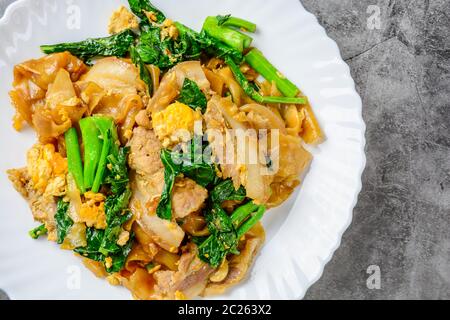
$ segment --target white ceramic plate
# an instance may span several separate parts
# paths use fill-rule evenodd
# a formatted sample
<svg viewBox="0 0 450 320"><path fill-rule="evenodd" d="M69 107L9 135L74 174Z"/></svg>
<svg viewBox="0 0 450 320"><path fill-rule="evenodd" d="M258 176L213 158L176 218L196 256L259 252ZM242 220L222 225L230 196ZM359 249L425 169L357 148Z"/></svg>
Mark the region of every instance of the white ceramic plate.
<svg viewBox="0 0 450 320"><path fill-rule="evenodd" d="M159 7L170 17L199 30L205 16L229 13L254 21L259 28L255 43L277 67L299 86L310 99L328 140L313 151L314 162L302 186L283 206L268 212L263 222L267 232L267 241L255 263L248 280L220 298L231 299L291 299L302 298L307 290L321 275L325 265L339 245L342 234L351 222L352 214L361 186L361 175L365 165L364 140L365 125L362 119L361 100L355 90L348 66L342 61L337 45L327 35L314 16L307 12L297 0L228 0L224 1L198 0L153 0L154 4ZM31 129L19 134L11 126L13 111L7 94L11 87L13 66L21 61L42 56L38 45L80 40L90 37L105 36L109 17L113 10L127 1L115 0L20 0L9 7L0 23L0 99L2 111L0 119L0 209L0 286L13 299L127 299L131 297L126 289L109 285L106 281L95 278L74 255L44 240L32 240L27 233L35 225L28 206L12 187L5 173L6 169L24 166L26 150L36 141Z"/></svg>

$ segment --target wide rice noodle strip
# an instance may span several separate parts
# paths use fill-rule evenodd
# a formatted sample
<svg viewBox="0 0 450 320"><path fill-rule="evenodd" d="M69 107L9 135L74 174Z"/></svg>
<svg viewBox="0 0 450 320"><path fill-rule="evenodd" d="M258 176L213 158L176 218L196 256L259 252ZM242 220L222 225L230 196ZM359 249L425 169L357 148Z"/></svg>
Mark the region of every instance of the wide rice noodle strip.
<svg viewBox="0 0 450 320"><path fill-rule="evenodd" d="M277 181L282 181L286 179L298 178L309 166L312 160L312 156L302 145L301 140L297 137L293 137L289 135L280 135L280 146L279 165L279 169L276 174L274 180Z"/></svg>
<svg viewBox="0 0 450 320"><path fill-rule="evenodd" d="M266 80L265 80L262 82L256 81L257 84L260 89L260 93L264 96L274 96L278 97L282 96L282 94L278 89L275 82L270 82Z"/></svg>
<svg viewBox="0 0 450 320"><path fill-rule="evenodd" d="M46 97L45 106L40 108L36 108L35 112L32 117L32 122L41 140L56 138L61 135L71 127L75 123L79 121L87 109L78 98L69 74L65 69L60 69L57 73L54 82L49 85Z"/></svg>
<svg viewBox="0 0 450 320"><path fill-rule="evenodd" d="M81 81L76 84L81 88L81 96L85 103L89 105L90 113L111 116L119 126L119 135L123 143L126 142L131 136L137 113L144 108L144 99L145 85L139 76L138 70L130 61L113 57L109 57L100 60L95 64L87 74L82 77Z"/></svg>
<svg viewBox="0 0 450 320"><path fill-rule="evenodd" d="M325 135L321 128L309 102L307 104L300 107L299 113L303 119L302 128L300 135L304 142L308 144L316 145L321 143L325 140Z"/></svg>
<svg viewBox="0 0 450 320"><path fill-rule="evenodd" d="M145 83L140 79L138 70L130 61L113 57L100 59L81 79L81 81L94 82L104 89L117 92L121 90L141 91L145 91Z"/></svg>
<svg viewBox="0 0 450 320"><path fill-rule="evenodd" d="M203 68L205 75L210 83L211 85L211 90L215 92L218 96L223 96L225 83L222 77L217 74L217 73L210 70L211 69Z"/></svg>
<svg viewBox="0 0 450 320"><path fill-rule="evenodd" d="M278 206L282 204L286 200L287 200L292 193L296 187L300 185L300 181L297 179L287 179L281 182L273 182L271 185L271 190L272 192L270 197L266 204L267 208L273 208Z"/></svg>
<svg viewBox="0 0 450 320"><path fill-rule="evenodd" d="M249 126L243 121L248 121L244 114L240 113L236 106L232 103L229 98L222 98L219 100L211 100L211 103L215 103L225 119L232 128L236 130L243 130L247 133L246 141L243 152L244 153L245 161L243 165L239 171L241 172L240 179L242 184L246 189L248 197L259 203L265 203L268 199L270 195L270 184L271 176L265 176L261 173L265 171L260 162L255 163L251 159L251 155L258 155L258 140L257 136L245 131ZM236 154L240 154L241 151L236 150Z"/></svg>
<svg viewBox="0 0 450 320"><path fill-rule="evenodd" d="M309 102L305 105L298 106L294 105L287 105L281 107L282 114L285 121L288 133L293 136L300 136L305 143L309 144L316 145L320 143L325 139L324 134L312 109Z"/></svg>
<svg viewBox="0 0 450 320"><path fill-rule="evenodd" d="M187 78L195 82L204 93L210 93L210 84L203 70L199 61L186 61L188 62L183 62L177 65L167 72L163 78L158 89L149 103L147 110L150 113L158 112L163 110L175 100L179 95L185 79Z"/></svg>
<svg viewBox="0 0 450 320"><path fill-rule="evenodd" d="M65 69L60 69L57 73L54 81L48 88L46 95L46 104L52 107L56 107L57 105L65 102L71 99L76 99L77 97L74 87L71 80L70 75Z"/></svg>
<svg viewBox="0 0 450 320"><path fill-rule="evenodd" d="M247 164L246 178L243 182L247 192L247 196L252 199L258 204L262 204L266 203L270 196L271 191L270 186L270 181L271 176L263 176L261 166L260 164Z"/></svg>
<svg viewBox="0 0 450 320"><path fill-rule="evenodd" d="M180 93L181 87L178 85L176 73L172 72L168 72L163 78L161 82L160 86L150 101L147 107L147 112L150 114L158 112L163 110L173 102L177 98Z"/></svg>
<svg viewBox="0 0 450 320"><path fill-rule="evenodd" d="M246 97L243 90L236 80L235 79L233 74L230 68L228 67L224 67L226 68L219 69L216 71L217 73L222 79L231 94L234 103L239 107L240 107L243 103L251 101L250 100L249 98L245 99Z"/></svg>
<svg viewBox="0 0 450 320"><path fill-rule="evenodd" d="M183 223L181 226L184 231L189 234L193 236L206 236L210 234L208 227L207 229L207 224L204 216L196 213L188 215L183 221Z"/></svg>
<svg viewBox="0 0 450 320"><path fill-rule="evenodd" d="M230 151L229 153L226 147L234 143L232 134L229 134L229 132L225 118L222 113L220 105L225 98L221 98L217 96L213 96L209 102L208 101L207 111L204 116L205 122L206 123L208 140L210 144L214 158L219 165L223 179L231 178L235 187L238 188L241 184L241 172L242 166L238 166L235 161L236 157L235 147L229 147ZM231 156L234 156L234 159L230 159ZM237 121L234 125L238 125Z"/></svg>
<svg viewBox="0 0 450 320"><path fill-rule="evenodd" d="M67 176L67 188L66 197L69 201L69 205L68 214L71 219L76 222L78 222L82 221L81 217L81 213L82 203L80 192L72 175L70 172Z"/></svg>
<svg viewBox="0 0 450 320"><path fill-rule="evenodd" d="M272 105L268 105L272 110L282 116L286 124L287 133L295 137L300 136L305 143L315 145L320 144L326 138L321 128L310 104L308 100L308 103L304 105L282 105L278 104ZM259 83L261 93L264 95L275 96L281 96L281 94L274 82L263 81L265 82ZM299 95L303 96L302 91Z"/></svg>
<svg viewBox="0 0 450 320"><path fill-rule="evenodd" d="M156 93L159 88L160 84L160 78L161 72L159 68L157 66L153 65L152 65L147 66L147 67L150 73L152 79L153 87L153 95Z"/></svg>
<svg viewBox="0 0 450 320"><path fill-rule="evenodd" d="M302 123L304 119L303 117L304 115L298 111L297 106L293 105L287 105L281 107L282 113L286 126L288 134L292 135L293 136L298 136L299 134L302 130Z"/></svg>
<svg viewBox="0 0 450 320"><path fill-rule="evenodd" d="M267 129L269 130L274 129L278 129L282 133L286 134L286 129L285 124L282 118L277 114L267 107L259 104L249 104L242 106L240 110L248 113L247 117L254 128L258 130L261 129Z"/></svg>
<svg viewBox="0 0 450 320"><path fill-rule="evenodd" d="M130 272L134 272L138 266L144 266L151 262L158 251L157 249L153 254L152 254L145 250L144 249L141 244L135 244L132 249L129 255L128 255L124 269Z"/></svg>
<svg viewBox="0 0 450 320"><path fill-rule="evenodd" d="M33 124L41 140L56 138L61 135L71 127L73 123L78 122L86 111L86 107L82 105L81 101L77 96L68 72L64 69L60 69L57 74L54 82L50 85L46 95L46 100L45 107L39 108L36 109L32 119Z"/></svg>
<svg viewBox="0 0 450 320"><path fill-rule="evenodd" d="M245 130L249 128L247 121L248 121L244 113L239 110L234 102L230 97L225 98L221 98L216 95L211 98L209 102L211 108L215 108L221 113L223 117L226 121L228 123L229 127L235 130Z"/></svg>
<svg viewBox="0 0 450 320"><path fill-rule="evenodd" d="M287 199L294 190L300 183L299 178L308 168L312 160L312 156L302 145L300 138L281 134L279 142L279 168L276 173L272 184L271 185L271 194L267 204L270 207L274 207L279 205Z"/></svg>
<svg viewBox="0 0 450 320"><path fill-rule="evenodd" d="M62 53L52 54L39 59L30 60L14 66L14 74L13 89L10 93L11 100L16 110L16 114L14 117L14 126L16 130L21 130L25 121L34 128L33 119L34 113L45 107L45 98L48 87L54 82L59 70L64 69L69 73L71 81L77 81L83 73L88 70L87 66L80 60L67 52ZM59 123L52 119L52 115L42 112L36 121L42 130L44 125L48 125L47 136L54 136L53 132L60 132L68 125Z"/></svg>
<svg viewBox="0 0 450 320"><path fill-rule="evenodd" d="M239 110L230 98L221 98L217 96L213 96L208 104L208 110L205 115L208 129L222 130L222 141L217 140L213 137L210 138L213 153L218 160L221 167L222 173L224 178L232 177L235 188L237 188L242 184L246 188L248 197L254 200L258 203L265 203L268 199L270 195L270 184L272 177L261 174L266 171L259 160L255 162L251 157L258 156L258 139L256 133L248 132L247 129L249 128L245 114ZM245 145L241 146L242 150L237 150L238 146L234 137L229 134L226 130L225 122L221 124L221 118L225 120L229 127L235 130L240 130L240 134L245 134ZM234 150L234 159L230 159L227 150ZM234 148L225 147L231 143L234 144ZM240 163L237 155L240 155ZM211 132L214 136L216 133Z"/></svg>
<svg viewBox="0 0 450 320"><path fill-rule="evenodd" d="M80 96L82 100L87 106L87 113L86 111L87 116L91 116L95 111L100 102L106 94L105 90L94 82L78 82L74 84L79 93L80 91Z"/></svg>
<svg viewBox="0 0 450 320"><path fill-rule="evenodd" d="M128 277L123 279L122 281L125 287L129 289L132 293L134 298L140 300L151 300L154 293L155 282L152 276L148 273L146 269L142 268L137 268L134 273L133 273Z"/></svg>
<svg viewBox="0 0 450 320"><path fill-rule="evenodd" d="M266 164L261 162L261 158L259 156L258 139L256 135L249 134L247 138L245 154L246 158L244 177L242 183L246 189L247 196L252 199L258 204L265 204L271 195L270 185L273 179L273 175L268 175ZM251 157L258 157L256 161L251 159Z"/></svg>
<svg viewBox="0 0 450 320"><path fill-rule="evenodd" d="M135 125L137 113L144 108L142 98L137 94L130 94L122 97L118 95L112 95L108 97L104 97L102 101L103 104L95 108L94 114L106 115L114 118L115 123L119 125L119 135L122 141L125 142L131 138L133 126Z"/></svg>
<svg viewBox="0 0 450 320"><path fill-rule="evenodd" d="M155 257L154 258L155 262L156 262L164 266L173 271L176 271L178 268L179 257L177 254L163 250L159 250Z"/></svg>
<svg viewBox="0 0 450 320"><path fill-rule="evenodd" d="M82 258L82 261L85 266L99 278L104 278L108 276L108 274L105 269L104 265L102 262L96 261L86 258Z"/></svg>
<svg viewBox="0 0 450 320"><path fill-rule="evenodd" d="M37 109L37 111L33 117L33 125L40 136L40 141L45 142L49 142L51 137L57 137L62 134L69 129L72 125L70 119L65 120L63 123L59 124L54 120L51 113L46 109Z"/></svg>

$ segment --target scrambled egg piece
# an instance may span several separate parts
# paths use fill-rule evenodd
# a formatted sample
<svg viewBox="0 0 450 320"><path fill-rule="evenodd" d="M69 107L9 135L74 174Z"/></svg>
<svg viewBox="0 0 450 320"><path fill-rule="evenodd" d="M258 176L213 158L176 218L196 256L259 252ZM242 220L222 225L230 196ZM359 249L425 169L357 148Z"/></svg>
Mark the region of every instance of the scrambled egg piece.
<svg viewBox="0 0 450 320"><path fill-rule="evenodd" d="M60 153L56 152L53 144L43 144L37 143L27 152L27 169L32 181L33 188L46 196L62 196L65 192L66 181L65 177L68 169L67 159L63 158Z"/></svg>
<svg viewBox="0 0 450 320"><path fill-rule="evenodd" d="M109 34L116 34L121 32L127 29L138 29L139 25L137 18L126 8L122 6L113 13L110 19L108 29Z"/></svg>
<svg viewBox="0 0 450 320"><path fill-rule="evenodd" d="M201 121L202 117L200 111L195 111L188 106L182 103L177 102L170 105L164 110L154 114L152 119L154 130L157 136L161 141L164 147L167 147L175 143L189 141L192 137L194 129L194 125L196 121Z"/></svg>
<svg viewBox="0 0 450 320"><path fill-rule="evenodd" d="M176 40L178 38L179 34L179 32L173 21L171 19L167 19L163 22L160 35L162 40L169 38Z"/></svg>
<svg viewBox="0 0 450 320"><path fill-rule="evenodd" d="M157 21L157 18L155 13L151 11L148 11L144 10L144 12L146 16L150 21L155 22Z"/></svg>
<svg viewBox="0 0 450 320"><path fill-rule="evenodd" d="M106 217L104 205L105 197L103 194L90 192L86 192L84 195L86 200L82 205L80 211L80 221L85 222L88 227L92 227L93 226L97 229L105 229L107 225L106 221Z"/></svg>
<svg viewBox="0 0 450 320"><path fill-rule="evenodd" d="M112 267L112 265L113 261L111 257L106 257L105 260L105 265L107 269L108 267L108 269Z"/></svg>
<svg viewBox="0 0 450 320"><path fill-rule="evenodd" d="M128 242L130 235L129 231L123 230L120 234L118 240L117 239L117 243L119 246L123 246Z"/></svg>

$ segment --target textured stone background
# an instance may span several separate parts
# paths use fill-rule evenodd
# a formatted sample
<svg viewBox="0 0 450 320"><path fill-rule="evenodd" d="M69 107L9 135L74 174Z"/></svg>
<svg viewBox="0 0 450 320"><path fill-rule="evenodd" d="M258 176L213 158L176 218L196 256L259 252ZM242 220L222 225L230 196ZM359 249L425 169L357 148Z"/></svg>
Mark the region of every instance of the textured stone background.
<svg viewBox="0 0 450 320"><path fill-rule="evenodd" d="M358 204L354 212L354 221L343 237L341 246L325 269L323 276L307 293L306 299L450 299L450 108L450 0L301 0L305 7L317 16L331 38L337 41L345 60L349 64L359 92L363 100L363 115L367 125L367 167L363 177L363 187ZM369 290L365 284L369 275L365 272L370 265L378 265L381 269L381 290ZM369 4L380 7L381 29L370 30L367 26ZM0 0L0 14L6 5L14 0Z"/></svg>
<svg viewBox="0 0 450 320"><path fill-rule="evenodd" d="M450 299L450 293L450 97L450 0L302 0L305 7L316 15L331 37L337 41L343 56L349 65L363 101L363 115L367 125L367 166L363 178L363 189L357 206L354 212L354 221L343 237L342 244L326 268L322 278L307 293L306 299ZM368 290L366 284L368 265L378 265L381 269L381 290ZM381 30L368 30L367 25L369 4L381 7Z"/></svg>

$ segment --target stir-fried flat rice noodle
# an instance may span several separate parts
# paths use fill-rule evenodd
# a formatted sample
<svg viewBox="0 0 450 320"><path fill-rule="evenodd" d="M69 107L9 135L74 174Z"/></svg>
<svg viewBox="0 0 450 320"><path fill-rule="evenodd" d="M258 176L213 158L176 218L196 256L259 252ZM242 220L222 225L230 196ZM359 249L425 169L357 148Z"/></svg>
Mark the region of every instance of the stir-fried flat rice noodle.
<svg viewBox="0 0 450 320"><path fill-rule="evenodd" d="M226 17L208 17L200 34L168 19L146 0L131 6L132 12L123 6L114 13L109 26L110 37L83 42L42 47L47 56L15 65L13 88L9 93L16 112L13 121L14 129L21 130L26 124L35 130L39 141L28 151L26 167L7 171L16 190L29 202L34 219L43 224L29 232L33 238L45 235L66 250L73 250L96 276L107 279L112 285L124 285L136 299L186 299L223 293L245 279L265 239L264 228L259 221L267 209L282 204L300 183L313 158L305 146L320 144L324 136L307 98L287 79L272 67L250 47L249 37L226 25ZM236 23L244 23L247 31L255 30L252 23L237 18ZM225 28L235 36L231 39L220 34ZM261 60L247 59L250 52ZM216 30L221 20L225 25Z"/></svg>

